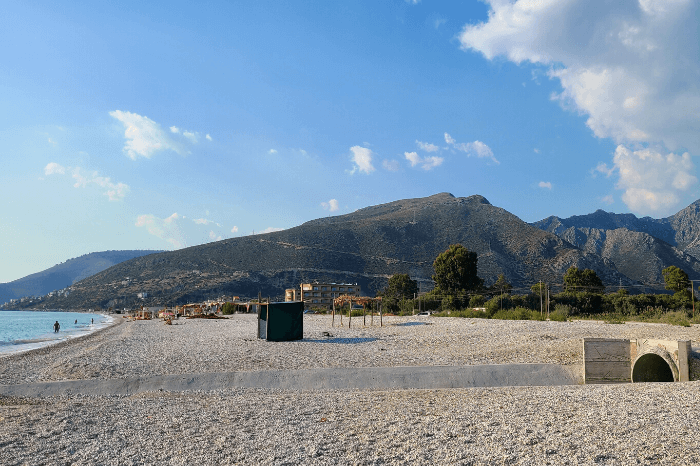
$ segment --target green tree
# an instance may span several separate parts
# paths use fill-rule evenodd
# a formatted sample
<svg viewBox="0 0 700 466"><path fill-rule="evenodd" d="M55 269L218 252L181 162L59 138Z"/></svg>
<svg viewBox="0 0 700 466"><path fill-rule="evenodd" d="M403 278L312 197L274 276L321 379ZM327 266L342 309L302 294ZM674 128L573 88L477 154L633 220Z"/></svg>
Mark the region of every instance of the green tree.
<svg viewBox="0 0 700 466"><path fill-rule="evenodd" d="M546 284L541 282L531 286L531 291L534 295L539 296L541 295L544 296L546 292Z"/></svg>
<svg viewBox="0 0 700 466"><path fill-rule="evenodd" d="M591 292L601 292L605 289L601 279L597 276L596 272L590 269L581 270L573 266L568 269L563 278L564 279L565 291L570 292L576 291Z"/></svg>
<svg viewBox="0 0 700 466"><path fill-rule="evenodd" d="M504 275L505 274L500 274L496 282L490 287L495 291L502 293L509 293L513 288L511 284L507 280Z"/></svg>
<svg viewBox="0 0 700 466"><path fill-rule="evenodd" d="M443 293L449 294L462 293L467 291L480 289L483 285L483 280L477 276L477 264L478 258L476 253L470 251L460 244L450 245L446 251L437 256L433 264L435 272L433 279L436 283L438 289Z"/></svg>
<svg viewBox="0 0 700 466"><path fill-rule="evenodd" d="M666 289L669 290L675 291L676 293L686 291L691 287L691 283L686 272L675 266L670 266L662 270L662 274L664 279Z"/></svg>
<svg viewBox="0 0 700 466"><path fill-rule="evenodd" d="M418 285L416 280L412 280L408 274L394 274L389 279L387 287L381 292L381 296L386 298L409 299L413 299L415 294L418 292Z"/></svg>

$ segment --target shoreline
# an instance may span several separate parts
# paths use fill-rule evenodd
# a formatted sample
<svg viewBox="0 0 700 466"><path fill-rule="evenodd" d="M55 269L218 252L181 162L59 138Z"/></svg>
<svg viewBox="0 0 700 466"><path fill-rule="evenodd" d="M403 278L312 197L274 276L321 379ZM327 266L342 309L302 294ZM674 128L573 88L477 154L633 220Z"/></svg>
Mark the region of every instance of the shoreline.
<svg viewBox="0 0 700 466"><path fill-rule="evenodd" d="M43 345L25 349L21 349L14 351L0 352L0 360L10 357L23 355L31 353L61 346L90 336L103 331L120 323L119 321L110 315L106 314L91 312L83 312L86 314L90 314L99 315L107 319L111 319L102 327L75 335L69 335L62 339L50 338L39 341L36 340L31 343L22 343L25 344L44 343ZM81 313L74 311L64 311L62 312ZM35 312L33 311L17 311L20 312ZM58 311L45 311L48 312L60 312Z"/></svg>

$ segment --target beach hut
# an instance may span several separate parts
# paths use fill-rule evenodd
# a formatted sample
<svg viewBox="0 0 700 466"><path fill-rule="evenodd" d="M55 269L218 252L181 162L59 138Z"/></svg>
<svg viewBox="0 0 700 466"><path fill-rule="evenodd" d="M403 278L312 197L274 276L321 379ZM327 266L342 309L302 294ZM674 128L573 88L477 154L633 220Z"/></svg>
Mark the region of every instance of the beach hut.
<svg viewBox="0 0 700 466"><path fill-rule="evenodd" d="M270 341L290 341L303 339L303 315L304 303L300 301L296 302L259 303L258 307L258 338Z"/></svg>

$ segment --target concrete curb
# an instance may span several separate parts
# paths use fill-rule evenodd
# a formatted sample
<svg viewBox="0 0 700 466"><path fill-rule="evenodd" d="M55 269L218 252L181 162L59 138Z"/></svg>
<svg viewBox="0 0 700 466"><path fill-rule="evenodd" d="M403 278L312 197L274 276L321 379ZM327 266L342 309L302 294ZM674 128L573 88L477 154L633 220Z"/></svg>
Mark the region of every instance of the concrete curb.
<svg viewBox="0 0 700 466"><path fill-rule="evenodd" d="M129 395L149 391L213 390L239 388L260 388L294 390L353 389L433 389L485 387L574 385L582 383L581 368L577 366L565 366L550 364L504 364L500 365L373 367L361 368L326 368L302 370L279 370L172 375L118 379L94 379L31 383L12 385L0 385L0 395L39 397L74 394L99 395Z"/></svg>

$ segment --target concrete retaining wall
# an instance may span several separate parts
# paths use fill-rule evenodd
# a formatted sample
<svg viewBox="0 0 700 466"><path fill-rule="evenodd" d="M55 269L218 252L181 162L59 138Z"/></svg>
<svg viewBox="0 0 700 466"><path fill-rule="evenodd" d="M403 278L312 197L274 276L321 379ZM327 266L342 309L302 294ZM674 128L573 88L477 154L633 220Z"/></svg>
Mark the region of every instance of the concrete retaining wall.
<svg viewBox="0 0 700 466"><path fill-rule="evenodd" d="M8 385L0 385L0 394L5 395L41 397L63 394L128 395L147 391L157 391L210 390L240 388L262 388L296 390L339 389L432 389L486 387L575 385L583 382L581 367L546 364L503 364L505 365L386 367L356 368L331 368L300 370L259 371L156 376L122 379L94 379Z"/></svg>

